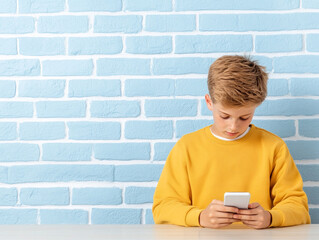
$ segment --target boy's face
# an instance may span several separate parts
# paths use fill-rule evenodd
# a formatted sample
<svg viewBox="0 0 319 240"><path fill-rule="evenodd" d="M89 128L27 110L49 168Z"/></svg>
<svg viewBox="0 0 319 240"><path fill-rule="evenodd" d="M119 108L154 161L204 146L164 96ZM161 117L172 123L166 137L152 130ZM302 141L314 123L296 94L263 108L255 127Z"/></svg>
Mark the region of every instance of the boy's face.
<svg viewBox="0 0 319 240"><path fill-rule="evenodd" d="M252 120L255 110L259 104L253 104L245 106L239 107L231 107L223 105L219 103L212 103L210 96L206 93L205 98L208 109L213 112L214 123L211 128L212 132L218 136L229 139L234 139L244 133L247 129Z"/></svg>

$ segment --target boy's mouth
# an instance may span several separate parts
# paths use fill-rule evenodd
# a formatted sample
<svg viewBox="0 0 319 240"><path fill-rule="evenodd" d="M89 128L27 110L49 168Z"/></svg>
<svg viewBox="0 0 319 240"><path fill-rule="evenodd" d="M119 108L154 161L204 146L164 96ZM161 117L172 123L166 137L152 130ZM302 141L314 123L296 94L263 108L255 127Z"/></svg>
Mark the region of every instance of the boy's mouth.
<svg viewBox="0 0 319 240"><path fill-rule="evenodd" d="M237 132L233 132L235 133L231 132L227 132L226 130L226 134L229 136L233 137L237 135L239 133Z"/></svg>

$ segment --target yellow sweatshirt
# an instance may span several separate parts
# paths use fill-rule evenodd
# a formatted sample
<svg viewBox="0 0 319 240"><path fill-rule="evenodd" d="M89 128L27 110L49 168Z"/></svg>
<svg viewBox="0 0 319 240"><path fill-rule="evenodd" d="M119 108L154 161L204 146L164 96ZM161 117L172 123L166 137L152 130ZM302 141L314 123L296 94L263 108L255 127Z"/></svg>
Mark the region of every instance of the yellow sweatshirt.
<svg viewBox="0 0 319 240"><path fill-rule="evenodd" d="M284 141L277 136L267 131L251 125L250 131L243 137L234 141L224 141L213 136L208 126L202 129L184 136L174 146L167 159L154 195L153 214L155 223L166 224L173 224L185 226L199 226L199 214L215 199L223 201L224 192L250 192L251 196L250 202L257 202L272 214L272 222L270 226L285 226L310 223L310 218L308 210L307 197L303 189L303 181Z"/></svg>

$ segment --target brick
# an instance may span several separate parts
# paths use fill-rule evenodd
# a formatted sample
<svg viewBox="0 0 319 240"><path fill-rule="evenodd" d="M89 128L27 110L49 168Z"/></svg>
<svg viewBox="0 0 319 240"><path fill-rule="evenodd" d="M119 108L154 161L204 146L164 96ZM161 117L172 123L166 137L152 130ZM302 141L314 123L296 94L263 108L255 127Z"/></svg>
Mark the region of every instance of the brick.
<svg viewBox="0 0 319 240"><path fill-rule="evenodd" d="M178 96L203 96L208 93L207 84L207 79L193 79L184 78L180 79L176 79L176 86L175 95Z"/></svg>
<svg viewBox="0 0 319 240"><path fill-rule="evenodd" d="M87 16L40 16L38 19L38 32L41 33L84 33L88 31L89 27L89 21Z"/></svg>
<svg viewBox="0 0 319 240"><path fill-rule="evenodd" d="M60 98L64 96L65 82L65 80L21 80L23 81L19 81L19 97L23 97L42 98Z"/></svg>
<svg viewBox="0 0 319 240"><path fill-rule="evenodd" d="M22 188L20 191L20 203L23 205L33 206L54 205L69 205L70 201L69 196L69 189L67 188L62 187L58 188Z"/></svg>
<svg viewBox="0 0 319 240"><path fill-rule="evenodd" d="M175 87L175 83L173 79L129 79L125 81L125 95L129 97L144 96L150 96L154 97L165 96L173 96L174 94Z"/></svg>
<svg viewBox="0 0 319 240"><path fill-rule="evenodd" d="M217 0L200 0L196 1L188 0L175 0L175 11L186 11L209 10L286 10L295 9L299 8L299 0L285 1L272 0L266 1L254 2L256 1L236 0L219 1Z"/></svg>
<svg viewBox="0 0 319 240"><path fill-rule="evenodd" d="M199 16L199 31L235 31L239 32L254 31L278 31L301 30L318 29L319 25L318 21L319 15L318 13L290 13L284 14L280 13L276 14L269 14L258 13L254 14L203 14Z"/></svg>
<svg viewBox="0 0 319 240"><path fill-rule="evenodd" d="M103 209L93 208L92 211L92 216L91 218L92 224L141 224L141 213L142 213L141 209L131 209L123 208L119 209L117 208L107 209Z"/></svg>
<svg viewBox="0 0 319 240"><path fill-rule="evenodd" d="M319 224L319 209L317 208L310 208L309 211L311 219L311 223L314 224Z"/></svg>
<svg viewBox="0 0 319 240"><path fill-rule="evenodd" d="M37 209L0 209L0 224L37 224Z"/></svg>
<svg viewBox="0 0 319 240"><path fill-rule="evenodd" d="M136 117L140 115L140 103L137 101L112 101L108 100L110 101L95 101L91 103L91 117L104 118L121 118Z"/></svg>
<svg viewBox="0 0 319 240"><path fill-rule="evenodd" d="M317 67L319 63L319 56L311 55L300 55L296 56L274 57L274 72L277 73L319 73L319 69Z"/></svg>
<svg viewBox="0 0 319 240"><path fill-rule="evenodd" d="M40 212L40 224L88 224L88 212L84 210L80 210L74 209L71 210L67 209L41 209Z"/></svg>
<svg viewBox="0 0 319 240"><path fill-rule="evenodd" d="M212 124L213 123L213 119L211 120L182 120L176 121L176 137L179 138L186 134L196 131L207 126Z"/></svg>
<svg viewBox="0 0 319 240"><path fill-rule="evenodd" d="M78 140L119 140L121 136L121 124L117 122L70 122L68 123L69 133L69 139Z"/></svg>
<svg viewBox="0 0 319 240"><path fill-rule="evenodd" d="M119 182L149 182L158 181L159 178L161 174L163 168L163 164L141 164L137 165L119 165L115 166L114 179L114 181Z"/></svg>
<svg viewBox="0 0 319 240"><path fill-rule="evenodd" d="M285 96L289 94L289 90L288 81L287 79L269 79L268 81L267 88L268 96Z"/></svg>
<svg viewBox="0 0 319 240"><path fill-rule="evenodd" d="M306 137L314 138L318 138L319 134L319 119L302 119L298 121L299 123L299 135Z"/></svg>
<svg viewBox="0 0 319 240"><path fill-rule="evenodd" d="M70 38L69 41L69 55L85 55L106 54L114 54L121 53L123 48L122 39L121 37L94 37L82 38L76 37L78 38Z"/></svg>
<svg viewBox="0 0 319 240"><path fill-rule="evenodd" d="M19 13L52 13L61 12L65 10L65 0L53 0L55 1L49 0L19 0Z"/></svg>
<svg viewBox="0 0 319 240"><path fill-rule="evenodd" d="M0 76L39 76L40 74L40 64L39 60L27 59L19 59L17 60L1 60L0 63Z"/></svg>
<svg viewBox="0 0 319 240"><path fill-rule="evenodd" d="M145 103L145 115L148 117L177 117L192 116L196 116L197 114L197 110L198 102L197 100L189 99L163 99L165 100L159 99L161 100L146 100Z"/></svg>
<svg viewBox="0 0 319 240"><path fill-rule="evenodd" d="M93 79L89 79L87 80L70 80L69 83L69 91L68 96L71 97L93 97L97 96L108 97L114 97L121 96L121 81L119 80L111 80Z"/></svg>
<svg viewBox="0 0 319 240"><path fill-rule="evenodd" d="M294 141L288 140L290 141L286 141L288 147L292 156L295 160L318 159L319 155L319 141L303 140ZM316 180L314 179L313 179L311 180Z"/></svg>
<svg viewBox="0 0 319 240"><path fill-rule="evenodd" d="M155 224L153 217L152 210L150 209L146 209L145 218L145 224Z"/></svg>
<svg viewBox="0 0 319 240"><path fill-rule="evenodd" d="M13 38L1 38L0 41L0 54L3 55L16 55L18 53L17 50L17 39ZM0 8L1 10L1 6Z"/></svg>
<svg viewBox="0 0 319 240"><path fill-rule="evenodd" d="M223 52L248 52L252 50L253 46L253 39L251 35L184 35L180 36L176 36L175 42L176 46L175 53L202 53Z"/></svg>
<svg viewBox="0 0 319 240"><path fill-rule="evenodd" d="M306 37L306 45L307 51L312 52L319 52L319 48L317 42L318 44L319 38L319 34L308 34ZM318 7L319 9L319 6Z"/></svg>
<svg viewBox="0 0 319 240"><path fill-rule="evenodd" d="M0 125L0 140L16 140L17 138L17 123L11 122L1 122Z"/></svg>
<svg viewBox="0 0 319 240"><path fill-rule="evenodd" d="M65 53L65 39L63 38L45 38L30 37L26 38L19 38L19 52L21 55L32 56L43 56L60 55L64 55Z"/></svg>
<svg viewBox="0 0 319 240"><path fill-rule="evenodd" d="M8 183L8 167L0 167L0 175L1 173L0 178L0 182L3 183Z"/></svg>
<svg viewBox="0 0 319 240"><path fill-rule="evenodd" d="M114 58L103 58L97 60L97 75L100 76L125 75L150 75L150 59L146 59Z"/></svg>
<svg viewBox="0 0 319 240"><path fill-rule="evenodd" d="M319 114L319 101L315 99L282 99L278 100L267 100L262 103L256 110L255 115L258 116L298 116L302 115L306 116L310 116L314 115Z"/></svg>
<svg viewBox="0 0 319 240"><path fill-rule="evenodd" d="M1 80L0 83L0 90L1 88L0 94L0 98L13 98L15 96L16 92L16 85L15 81L7 80Z"/></svg>
<svg viewBox="0 0 319 240"><path fill-rule="evenodd" d="M42 161L89 161L91 160L92 152L92 146L91 144L83 143L45 143L42 145L43 151Z"/></svg>
<svg viewBox="0 0 319 240"><path fill-rule="evenodd" d="M167 159L168 155L173 147L176 143L174 142L158 142L154 144L154 160L157 161L165 161Z"/></svg>
<svg viewBox="0 0 319 240"><path fill-rule="evenodd" d="M308 199L308 203L311 204L319 204L319 187L304 187L304 190L307 195Z"/></svg>
<svg viewBox="0 0 319 240"><path fill-rule="evenodd" d="M150 160L150 156L151 148L149 143L105 143L101 144L95 144L93 150L94 148L94 157L99 160Z"/></svg>
<svg viewBox="0 0 319 240"><path fill-rule="evenodd" d="M292 78L290 81L290 91L292 96L319 96L319 78Z"/></svg>
<svg viewBox="0 0 319 240"><path fill-rule="evenodd" d="M302 51L303 49L303 36L299 34L279 34L277 35L257 35L255 41L255 46L256 52L262 53L293 52Z"/></svg>
<svg viewBox="0 0 319 240"><path fill-rule="evenodd" d="M182 57L180 58L155 58L153 61L153 71L154 75L170 75L191 74L207 74L210 66L213 62L212 58L187 57L183 58Z"/></svg>
<svg viewBox="0 0 319 240"><path fill-rule="evenodd" d="M35 144L21 143L2 143L0 146L0 152L2 153L0 156L0 162L24 162L39 161L40 153L39 146Z"/></svg>
<svg viewBox="0 0 319 240"><path fill-rule="evenodd" d="M290 137L295 136L296 132L295 125L295 121L293 120L253 120L252 123L258 127L262 128L275 134L282 138Z"/></svg>
<svg viewBox="0 0 319 240"><path fill-rule="evenodd" d="M0 166L0 182L3 183L8 183L8 167L6 167Z"/></svg>
<svg viewBox="0 0 319 240"><path fill-rule="evenodd" d="M78 118L85 117L86 113L86 103L83 101L62 101L56 102L52 101L46 101L42 102L37 102L36 105L37 113L37 117L42 118Z"/></svg>
<svg viewBox="0 0 319 240"><path fill-rule="evenodd" d="M17 204L18 196L18 192L16 188L0 188L0 205L3 206L15 206Z"/></svg>
<svg viewBox="0 0 319 240"><path fill-rule="evenodd" d="M93 64L92 60L46 60L42 62L42 68L43 66L42 72L43 76L88 76L92 74L93 72Z"/></svg>
<svg viewBox="0 0 319 240"><path fill-rule="evenodd" d="M195 31L196 27L196 19L195 15L176 15L170 14L172 15L148 15L146 16L145 25L145 31L152 32L188 32Z"/></svg>
<svg viewBox="0 0 319 240"><path fill-rule="evenodd" d="M11 184L20 183L52 182L69 182L104 181L113 181L114 170L114 166L98 165L92 165L94 164L86 165L74 165L52 164L46 165L40 164L42 165L22 165L12 166L7 169L8 173L7 182ZM0 173L4 171L4 176L6 169L0 169Z"/></svg>
<svg viewBox="0 0 319 240"><path fill-rule="evenodd" d="M153 187L126 187L125 192L125 203L128 204L138 204L153 203L153 197L155 190L155 188Z"/></svg>
<svg viewBox="0 0 319 240"><path fill-rule="evenodd" d="M72 205L118 205L122 203L122 190L119 188L114 187L112 188L77 188L73 189L72 198Z"/></svg>
<svg viewBox="0 0 319 240"><path fill-rule="evenodd" d="M82 1L74 0L69 0L68 3L70 12L91 12L89 11L97 12L101 11L110 12L114 12L121 11L122 9L122 1L120 0L104 1L106 0L80 0Z"/></svg>
<svg viewBox="0 0 319 240"><path fill-rule="evenodd" d="M0 30L0 34L20 34L33 33L35 29L35 19L32 17L26 17L21 16L17 17L0 17L0 26L1 26Z"/></svg>
<svg viewBox="0 0 319 240"><path fill-rule="evenodd" d="M125 138L128 139L171 139L173 136L173 125L172 121L161 120L159 121L127 121L125 125Z"/></svg>
<svg viewBox="0 0 319 240"><path fill-rule="evenodd" d="M19 135L21 140L56 140L65 138L66 132L65 127L65 123L61 122L23 122L25 123L20 123L19 130Z"/></svg>
<svg viewBox="0 0 319 240"><path fill-rule="evenodd" d="M97 33L137 33L141 31L142 29L142 20L143 20L142 16L134 15L129 15L125 16L95 16L94 25L94 32Z"/></svg>
<svg viewBox="0 0 319 240"><path fill-rule="evenodd" d="M126 40L126 51L127 53L138 54L160 54L171 53L172 51L172 37L168 36L133 36L131 37L127 37Z"/></svg>
<svg viewBox="0 0 319 240"><path fill-rule="evenodd" d="M17 5L16 0L4 0L0 1L0 13L16 13Z"/></svg>
<svg viewBox="0 0 319 240"><path fill-rule="evenodd" d="M303 0L302 3L302 8L317 9L319 8L319 2L315 0Z"/></svg>
<svg viewBox="0 0 319 240"><path fill-rule="evenodd" d="M319 165L307 164L298 164L297 166L300 173L303 179L303 181L319 181L319 174L318 176L319 169Z"/></svg>
<svg viewBox="0 0 319 240"><path fill-rule="evenodd" d="M158 11L163 12L168 11L172 11L172 0L150 0L146 1L142 0L124 0L123 3L123 10L128 11Z"/></svg>

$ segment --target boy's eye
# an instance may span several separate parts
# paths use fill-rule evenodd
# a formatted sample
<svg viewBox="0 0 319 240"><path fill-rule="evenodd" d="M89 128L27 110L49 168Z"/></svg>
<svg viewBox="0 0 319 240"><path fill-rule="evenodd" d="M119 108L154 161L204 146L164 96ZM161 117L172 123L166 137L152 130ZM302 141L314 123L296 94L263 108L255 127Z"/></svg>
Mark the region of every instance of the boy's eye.
<svg viewBox="0 0 319 240"><path fill-rule="evenodd" d="M245 121L249 119L250 118L240 118L240 120Z"/></svg>
<svg viewBox="0 0 319 240"><path fill-rule="evenodd" d="M219 116L223 119L228 119L230 117L228 116Z"/></svg>

